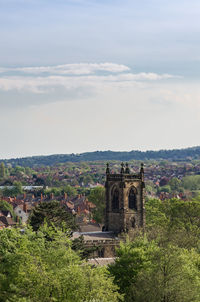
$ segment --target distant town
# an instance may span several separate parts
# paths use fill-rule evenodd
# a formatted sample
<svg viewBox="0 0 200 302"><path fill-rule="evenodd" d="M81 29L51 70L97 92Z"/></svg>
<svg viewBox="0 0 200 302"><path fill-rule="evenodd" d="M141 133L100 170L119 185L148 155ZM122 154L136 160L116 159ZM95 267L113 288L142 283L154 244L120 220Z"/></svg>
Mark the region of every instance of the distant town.
<svg viewBox="0 0 200 302"><path fill-rule="evenodd" d="M90 161L70 162L62 162L63 156L58 155L57 159L62 161L54 164L48 165L49 156L42 159L46 158L46 165L33 164L29 158L1 161L0 166L0 196L1 200L7 202L12 208L11 212L1 211L0 224L0 228L12 226L19 223L25 224L33 208L41 202L47 202L51 200L56 200L65 205L66 211L70 212L79 217L78 221L103 224L103 215L96 215L98 218L95 220L95 213L99 211L98 206L98 202L95 204L91 197L91 193L96 188L104 192L105 178L105 168L107 161L103 160ZM177 161L169 159L155 160L144 160L146 191L145 198L158 198L162 200L173 198L177 198L183 200L188 200L198 195L200 191L200 160L196 159L197 154L194 159L187 157L181 161ZM137 160L128 161L130 169L132 173L136 172L139 168L141 161ZM113 173L119 169L121 162L116 160L110 160L110 168ZM187 153L185 149L174 152L169 150L169 154L182 152ZM199 152L199 148L190 148L189 152L196 150L195 152ZM95 154L87 154L87 156L93 157ZM24 164L29 162L29 166L23 166ZM16 165L20 161L23 165Z"/></svg>

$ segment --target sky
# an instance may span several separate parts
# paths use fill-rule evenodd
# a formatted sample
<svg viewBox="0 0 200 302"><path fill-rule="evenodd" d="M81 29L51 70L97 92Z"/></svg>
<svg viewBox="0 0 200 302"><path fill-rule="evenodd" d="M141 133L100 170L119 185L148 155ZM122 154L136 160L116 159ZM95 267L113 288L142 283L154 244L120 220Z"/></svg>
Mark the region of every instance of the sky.
<svg viewBox="0 0 200 302"><path fill-rule="evenodd" d="M127 151L134 150L152 150L182 148L200 145L199 133L200 125L200 21L200 0L122 0L0 0L0 147L0 158L10 158L37 155L77 153L100 150Z"/></svg>

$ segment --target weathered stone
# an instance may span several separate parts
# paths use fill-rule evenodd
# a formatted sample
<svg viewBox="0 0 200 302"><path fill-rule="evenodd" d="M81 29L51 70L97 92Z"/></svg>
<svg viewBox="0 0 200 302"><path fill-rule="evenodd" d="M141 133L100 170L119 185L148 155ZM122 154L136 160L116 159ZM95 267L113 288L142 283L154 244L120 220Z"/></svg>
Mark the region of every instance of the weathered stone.
<svg viewBox="0 0 200 302"><path fill-rule="evenodd" d="M122 163L121 174L116 174L106 173L106 208L105 231L111 231L117 234L124 232L129 233L132 229L139 228L143 228L145 223L144 196L144 174L143 165L141 165L141 169L139 174L131 174L127 164L125 172L124 171L124 166Z"/></svg>

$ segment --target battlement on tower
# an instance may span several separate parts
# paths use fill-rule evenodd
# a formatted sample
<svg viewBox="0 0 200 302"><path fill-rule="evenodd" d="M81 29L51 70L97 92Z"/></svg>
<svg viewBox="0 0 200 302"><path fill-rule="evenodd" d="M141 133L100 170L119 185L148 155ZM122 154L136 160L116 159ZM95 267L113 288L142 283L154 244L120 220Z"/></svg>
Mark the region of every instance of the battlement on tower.
<svg viewBox="0 0 200 302"><path fill-rule="evenodd" d="M115 180L121 181L125 180L142 179L142 178L141 174L107 174L106 179L108 181L117 181Z"/></svg>

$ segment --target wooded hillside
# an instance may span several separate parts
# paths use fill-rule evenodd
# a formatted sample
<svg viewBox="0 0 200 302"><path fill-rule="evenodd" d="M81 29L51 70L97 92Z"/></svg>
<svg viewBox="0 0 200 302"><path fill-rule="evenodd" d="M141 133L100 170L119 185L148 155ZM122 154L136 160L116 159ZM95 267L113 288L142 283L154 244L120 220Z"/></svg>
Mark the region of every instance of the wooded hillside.
<svg viewBox="0 0 200 302"><path fill-rule="evenodd" d="M0 162L3 161L6 163L12 164L12 166L27 166L31 167L39 165L53 165L58 163L87 161L112 160L128 161L133 160L152 160L150 159L158 160L162 159L176 161L189 161L195 159L200 159L200 146L196 147L181 149L167 150L151 151L129 151L131 152L123 151L125 152L119 151L101 151L89 152L78 154L61 154L45 156L36 156L20 158L11 159L5 160L1 159Z"/></svg>

